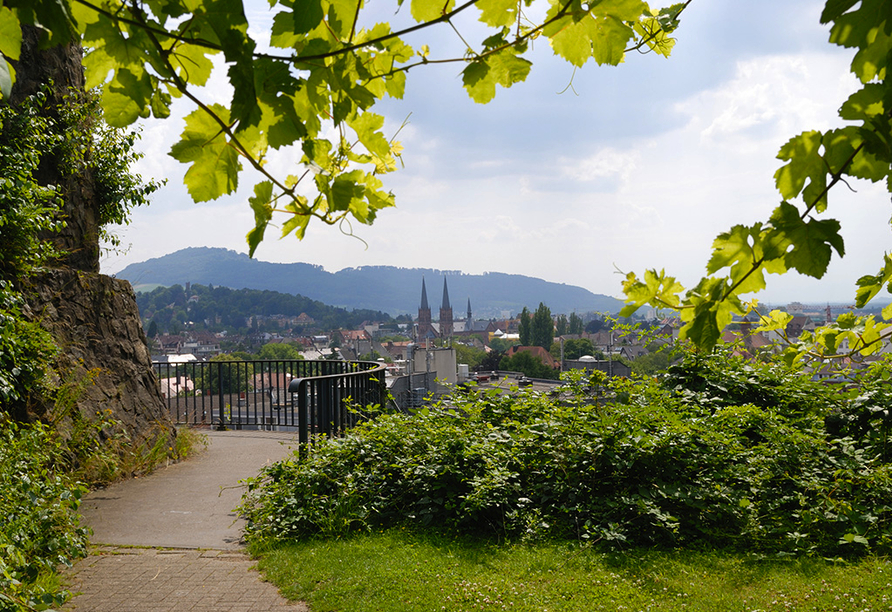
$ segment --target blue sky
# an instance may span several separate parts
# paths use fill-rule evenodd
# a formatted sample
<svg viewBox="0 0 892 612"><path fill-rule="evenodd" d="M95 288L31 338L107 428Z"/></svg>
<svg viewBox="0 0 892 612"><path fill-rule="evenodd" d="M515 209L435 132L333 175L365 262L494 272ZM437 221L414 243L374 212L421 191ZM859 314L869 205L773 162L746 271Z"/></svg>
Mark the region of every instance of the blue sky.
<svg viewBox="0 0 892 612"><path fill-rule="evenodd" d="M722 0L695 0L684 14L672 58L632 54L618 68L587 65L579 71L551 56L547 43L536 43L529 80L504 90L488 105L473 104L461 86L459 65L432 66L410 72L405 99L379 105L391 133L408 117L401 136L405 169L385 178L385 186L396 194L397 208L382 212L373 227L353 227L366 244L319 224L305 240L268 238L254 256L263 261L316 263L330 270L369 265L436 268L474 273L493 271L523 274L584 287L596 293L621 296L621 270L641 273L647 268L664 268L690 287L703 273L714 236L734 224L764 220L781 199L773 185L777 151L786 140L805 129L826 129L840 125L835 111L857 85L848 71L849 51L827 44L828 30L817 22L823 2L799 0L752 0L745 3ZM244 237L254 220L248 207L249 179L237 195L201 205L192 203L181 183L185 168L165 154L183 125L175 118L146 124L140 146L147 154L137 169L144 176L168 179L168 185L119 232L130 249L126 255L108 255L101 264L106 273L189 246L214 246L246 251ZM882 186L855 183L832 193L828 215L841 220L848 256L833 261L829 274L820 281L789 275L770 278L768 290L756 296L768 303L851 301L856 277L876 271L890 244L890 198ZM443 30L406 41L417 47L427 41L434 57L449 55L456 42L451 32ZM248 4L255 35L263 37L266 2ZM225 101L226 88L217 80L206 93ZM299 153L273 161L289 173ZM391 16L390 4L373 2L385 19Z"/></svg>

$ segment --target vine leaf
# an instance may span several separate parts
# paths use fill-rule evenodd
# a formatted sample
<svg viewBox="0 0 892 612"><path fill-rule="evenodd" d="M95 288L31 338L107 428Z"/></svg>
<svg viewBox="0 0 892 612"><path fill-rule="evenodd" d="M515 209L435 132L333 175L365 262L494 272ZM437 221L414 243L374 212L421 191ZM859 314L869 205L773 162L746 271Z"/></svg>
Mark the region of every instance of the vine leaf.
<svg viewBox="0 0 892 612"><path fill-rule="evenodd" d="M517 0L479 0L476 6L481 12L480 20L487 25L494 27L507 27L513 25L517 18L518 8L518 4Z"/></svg>
<svg viewBox="0 0 892 612"><path fill-rule="evenodd" d="M20 56L20 51L22 39L22 34L21 25L17 16L12 10L5 6L0 6L0 54L11 60L18 60ZM4 91L4 97L10 95ZM1 57L2 63L7 64Z"/></svg>
<svg viewBox="0 0 892 612"><path fill-rule="evenodd" d="M438 1L434 2L427 0L411 0L411 14L414 19L419 22L423 22L432 21L440 17L446 12L451 11L454 7L454 0L447 0L447 2Z"/></svg>
<svg viewBox="0 0 892 612"><path fill-rule="evenodd" d="M806 275L821 279L826 272L834 249L841 258L845 252L843 240L840 234L840 223L833 219L822 220L812 219L806 221L801 218L798 209L784 201L773 213L771 219L772 225L790 241L791 248L787 250L785 257L786 266Z"/></svg>
<svg viewBox="0 0 892 612"><path fill-rule="evenodd" d="M822 143L822 134L818 131L808 131L798 135L788 141L781 149L777 157L788 162L775 172L776 185L782 197L786 200L791 200L797 197L803 190L806 180L817 188L822 189L826 186L826 170L820 150Z"/></svg>
<svg viewBox="0 0 892 612"><path fill-rule="evenodd" d="M254 196L249 198L249 203L254 213L255 222L255 226L247 235L247 240L249 247L249 257L253 257L254 252L263 239L266 228L271 220L273 211L272 204L273 186L271 181L264 181L254 186Z"/></svg>
<svg viewBox="0 0 892 612"><path fill-rule="evenodd" d="M184 181L190 194L196 202L209 201L234 191L238 183L238 173L241 169L236 150L230 145L216 120L201 108L186 116L186 126L178 143L172 147L170 155L182 163L192 163L185 175ZM213 113L225 124L229 122L229 111L221 105L215 104L208 107L209 111Z"/></svg>
<svg viewBox="0 0 892 612"><path fill-rule="evenodd" d="M462 73L463 83L471 98L476 102L483 104L490 102L496 95L496 84L508 88L515 83L525 80L530 71L532 64L527 60L516 55L513 49L508 49L469 63Z"/></svg>

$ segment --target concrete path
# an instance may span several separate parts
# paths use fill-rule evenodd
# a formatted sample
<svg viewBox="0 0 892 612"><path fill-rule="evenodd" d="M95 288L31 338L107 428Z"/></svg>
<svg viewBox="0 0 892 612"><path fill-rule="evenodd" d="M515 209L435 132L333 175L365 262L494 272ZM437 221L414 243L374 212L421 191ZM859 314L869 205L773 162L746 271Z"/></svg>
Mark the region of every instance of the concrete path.
<svg viewBox="0 0 892 612"><path fill-rule="evenodd" d="M243 521L234 513L243 490L238 481L257 474L262 466L288 456L296 446L292 434L250 431L208 432L209 448L195 457L156 471L147 477L128 480L88 494L80 507L86 525L93 529L91 556L78 562L69 573L72 593L79 593L63 609L92 612L132 611L246 612L276 610L308 610L304 604L289 604L272 585L263 582L242 548Z"/></svg>

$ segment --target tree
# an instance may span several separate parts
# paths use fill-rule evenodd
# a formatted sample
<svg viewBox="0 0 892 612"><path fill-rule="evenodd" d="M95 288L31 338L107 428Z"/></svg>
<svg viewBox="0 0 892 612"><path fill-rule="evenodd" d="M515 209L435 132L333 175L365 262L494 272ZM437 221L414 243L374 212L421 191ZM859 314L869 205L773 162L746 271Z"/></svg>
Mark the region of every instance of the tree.
<svg viewBox="0 0 892 612"><path fill-rule="evenodd" d="M265 360L299 360L303 358L298 348L291 344L279 343L267 343L261 347L259 354L259 358Z"/></svg>
<svg viewBox="0 0 892 612"><path fill-rule="evenodd" d="M569 325L566 315L562 314L557 317L555 325L555 332L557 336L563 336L568 333Z"/></svg>
<svg viewBox="0 0 892 612"><path fill-rule="evenodd" d="M520 344L523 346L529 346L532 342L532 337L531 316L526 306L525 306L519 316L519 334Z"/></svg>
<svg viewBox="0 0 892 612"><path fill-rule="evenodd" d="M529 352L525 351L516 352L512 357L504 356L501 360L499 369L507 371L520 372L532 378L540 378L554 380L558 379L559 375L559 371L547 365L540 359Z"/></svg>
<svg viewBox="0 0 892 612"><path fill-rule="evenodd" d="M546 350L549 350L554 340L554 324L549 307L540 302L539 306L532 317L531 326L531 336L529 345L524 344L524 346L539 346Z"/></svg>
<svg viewBox="0 0 892 612"><path fill-rule="evenodd" d="M459 343L455 343L453 346L456 352L456 358L458 363L462 363L468 365L469 369L473 371L476 367L480 365L486 356L486 352L484 350L463 344Z"/></svg>
<svg viewBox="0 0 892 612"><path fill-rule="evenodd" d="M502 353L506 352L510 347L518 344L518 341L514 340L508 340L501 338L493 338L489 344L490 348L494 351Z"/></svg>
<svg viewBox="0 0 892 612"><path fill-rule="evenodd" d="M611 327L609 322L599 318L596 318L591 321L585 325L584 330L587 333L597 333L605 329L609 329Z"/></svg>
<svg viewBox="0 0 892 612"><path fill-rule="evenodd" d="M590 340L586 338L580 338L578 339L572 339L564 341L563 354L564 359L569 360L575 360L585 355L588 355L597 357L601 355ZM550 352L556 359L560 359L560 344L554 343Z"/></svg>
<svg viewBox="0 0 892 612"><path fill-rule="evenodd" d="M312 218L348 231L345 222L372 223L380 210L394 205L394 195L385 191L379 176L395 170L403 147L382 132L383 117L372 112L374 104L386 96L401 98L408 73L425 65L452 62L463 64L462 81L471 99L484 104L494 98L497 86L508 87L525 79L532 65L528 57L534 38L547 37L554 52L578 68L593 58L598 64L619 65L630 51L649 50L668 57L674 43L671 35L687 2L654 11L642 0L535 2L542 7L485 0L471 0L457 7L452 1L412 0L409 12L415 24L395 32L387 22L363 27L374 19L362 2L334 3L319 1L272 3L278 9L273 21L270 52L259 52L241 0L222 0L153 2L114 0L7 0L0 14L3 37L0 65L0 93L7 97L17 73L11 69L20 55L19 24L41 24L50 44L62 44L78 37L92 50L84 57L88 87L103 85L102 102L111 125L126 126L143 116L168 117L173 97L190 99L198 109L188 116L181 141L172 148L171 155L189 166L185 181L194 200L206 202L235 191L242 168L250 167L263 177L250 201L256 225L247 238L252 255L275 214L284 216L281 232L302 238ZM435 57L426 44L415 50L402 40L408 33L437 26L459 28L454 18L476 6L484 34L482 42L471 47L468 34L457 57ZM233 95L229 106L203 99L200 88L209 81L218 54L223 54ZM297 176L276 176L264 162L271 151L298 145L306 171ZM528 20L534 14L543 16L538 23Z"/></svg>
<svg viewBox="0 0 892 612"><path fill-rule="evenodd" d="M568 333L571 335L581 335L584 330L584 325L581 317L579 317L575 312L570 314L568 325Z"/></svg>
<svg viewBox="0 0 892 612"><path fill-rule="evenodd" d="M642 279L629 272L623 287L630 304L620 313L626 317L644 304L678 310L685 324L679 336L707 349L715 345L734 314L745 314L755 309L758 302L745 297L766 288L765 274L782 274L791 271L822 279L835 252L840 258L846 254L839 221L826 216L831 191L852 177L885 183L892 192L892 84L888 81L889 63L892 56L892 2L888 0L828 0L821 15L821 24L831 24L830 42L854 50L851 69L863 86L840 105L839 118L850 124L825 131L807 131L791 138L777 153L783 163L773 176L782 200L768 220L747 226L737 225L716 237L706 270L709 275L688 291L664 270L647 270ZM892 336L892 304L882 310L883 323L872 318L847 315L788 346L788 361L874 354L883 347L883 339ZM884 288L892 293L892 255L885 253L878 272L858 278L855 299L856 307L863 307ZM783 331L791 317L775 310L762 315L761 331Z"/></svg>

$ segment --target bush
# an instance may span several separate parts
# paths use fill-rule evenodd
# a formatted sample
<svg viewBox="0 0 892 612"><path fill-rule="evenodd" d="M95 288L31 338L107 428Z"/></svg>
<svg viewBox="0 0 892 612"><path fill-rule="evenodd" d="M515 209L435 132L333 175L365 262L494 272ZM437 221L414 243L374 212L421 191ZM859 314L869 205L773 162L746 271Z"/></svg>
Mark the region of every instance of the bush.
<svg viewBox="0 0 892 612"><path fill-rule="evenodd" d="M337 536L353 531L406 525L463 534L516 539L569 538L612 546L719 547L766 553L839 555L892 551L892 473L889 466L856 439L827 436L823 418L848 400L779 365L754 366L720 355L711 357L691 356L666 380L617 381L609 391L615 399L601 404L585 394L584 380L571 383L572 397L559 400L528 392L513 396L477 391L455 397L414 415L384 415L351 431L342 439L316 441L304 458L275 464L250 483L244 506L252 540ZM720 384L733 384L721 402L706 391ZM699 384L698 390L679 386L680 375ZM748 396L752 401L736 404L730 400Z"/></svg>
<svg viewBox="0 0 892 612"><path fill-rule="evenodd" d="M62 451L48 428L40 424L22 425L6 419L0 414L0 513L3 519L0 529L0 611L7 612L48 608L62 604L67 597L50 579L58 566L70 564L74 559L86 556L86 530L78 526L76 512L85 489L57 470L62 460Z"/></svg>

